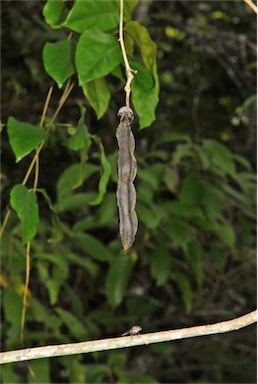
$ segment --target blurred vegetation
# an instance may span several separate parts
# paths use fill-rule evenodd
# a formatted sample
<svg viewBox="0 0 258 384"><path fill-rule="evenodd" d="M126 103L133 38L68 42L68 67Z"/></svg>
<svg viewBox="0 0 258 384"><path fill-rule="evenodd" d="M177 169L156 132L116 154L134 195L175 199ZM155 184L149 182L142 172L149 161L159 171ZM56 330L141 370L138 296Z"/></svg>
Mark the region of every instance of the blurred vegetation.
<svg viewBox="0 0 258 384"><path fill-rule="evenodd" d="M157 47L158 71L160 82L160 98L154 123L146 129L138 130L138 119L134 123L138 171L136 183L139 226L135 244L126 257L123 253L118 235L118 222L115 195L117 178L116 173L117 149L115 130L118 123L116 114L124 102L123 81L109 77L111 99L107 112L99 121L77 84L60 113L48 140L40 155L40 177L38 198L40 218L39 230L32 244L31 272L24 338L26 347L88 340L119 335L134 324L139 324L147 332L205 324L234 318L254 309L256 305L256 132L256 16L243 2L221 1L154 1L139 3L133 14L135 20L146 26ZM2 367L2 383L116 383L256 383L256 346L255 327L251 327L232 333L115 351L11 364ZM48 89L52 81L43 68L42 51L45 43L67 39L67 29L53 30L45 23L42 13L45 1L4 1L2 5L2 131L2 218L9 203L11 188L22 181L32 158L31 154L17 164L8 140L6 122L10 116L32 124L39 122ZM19 337L25 273L25 250L21 245L20 224L16 214L12 212L2 239L2 328L3 350L20 349ZM64 144L75 131L84 112L80 102L86 107L85 123L90 133L101 138L111 170L111 177L102 204L94 206L87 204L96 197L100 171L100 145L92 139L87 162L81 163L81 153ZM47 115L49 120L56 109L61 93L56 86ZM80 175L82 183L78 188L74 187ZM32 177L27 186L33 187Z"/></svg>

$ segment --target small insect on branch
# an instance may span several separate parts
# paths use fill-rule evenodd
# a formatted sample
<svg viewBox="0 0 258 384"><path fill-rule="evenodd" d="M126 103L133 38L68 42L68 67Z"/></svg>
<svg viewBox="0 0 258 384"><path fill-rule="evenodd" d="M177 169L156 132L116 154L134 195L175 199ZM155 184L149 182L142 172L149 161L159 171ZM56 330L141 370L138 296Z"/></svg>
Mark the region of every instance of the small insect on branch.
<svg viewBox="0 0 258 384"><path fill-rule="evenodd" d="M122 336L124 336L131 335L129 336L139 335L139 334L142 329L142 327L137 325L133 325L135 326L132 326L129 330L122 334Z"/></svg>

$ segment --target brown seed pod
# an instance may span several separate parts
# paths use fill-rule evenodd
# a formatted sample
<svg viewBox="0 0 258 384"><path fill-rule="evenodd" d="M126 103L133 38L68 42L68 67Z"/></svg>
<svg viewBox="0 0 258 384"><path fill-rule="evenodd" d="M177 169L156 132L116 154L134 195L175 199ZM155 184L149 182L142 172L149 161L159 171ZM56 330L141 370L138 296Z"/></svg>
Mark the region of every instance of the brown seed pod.
<svg viewBox="0 0 258 384"><path fill-rule="evenodd" d="M117 128L116 135L119 149L118 164L118 176L117 199L117 203L119 210L119 230L122 244L125 252L132 246L134 241L136 232L137 232L138 222L137 216L135 211L136 197L136 191L133 182L136 176L137 168L136 161L134 156L135 142L131 129L131 124L134 117L132 109L128 107L123 107L118 110L118 115L120 118L120 123Z"/></svg>

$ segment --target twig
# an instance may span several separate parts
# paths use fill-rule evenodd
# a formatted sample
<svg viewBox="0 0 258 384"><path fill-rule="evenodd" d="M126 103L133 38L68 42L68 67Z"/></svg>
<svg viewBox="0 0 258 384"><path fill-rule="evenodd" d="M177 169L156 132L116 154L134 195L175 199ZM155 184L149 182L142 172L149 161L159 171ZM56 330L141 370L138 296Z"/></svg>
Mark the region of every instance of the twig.
<svg viewBox="0 0 258 384"><path fill-rule="evenodd" d="M22 346L24 346L24 330L26 313L27 303L27 299L29 287L30 273L30 256L31 242L28 242L26 248L26 275L24 288L23 299L23 303L21 320L20 339Z"/></svg>
<svg viewBox="0 0 258 384"><path fill-rule="evenodd" d="M257 6L250 0L244 0L244 1L257 15Z"/></svg>
<svg viewBox="0 0 258 384"><path fill-rule="evenodd" d="M123 57L127 76L127 80L126 84L124 88L126 95L126 106L130 108L130 102L129 102L131 90L130 85L134 77L133 73L136 75L137 71L132 69L129 64L125 48L123 34L123 1L125 0L120 0L120 13L119 32L119 40Z"/></svg>
<svg viewBox="0 0 258 384"><path fill-rule="evenodd" d="M156 332L145 334L141 334L141 337L135 336L121 337L105 339L69 344L53 345L42 347L29 348L25 349L0 353L0 364L43 358L70 355L100 351L131 347L141 345L146 345L154 343L164 342L208 335L224 333L240 329L257 322L257 311L253 311L243 316L227 321L199 326L174 330Z"/></svg>

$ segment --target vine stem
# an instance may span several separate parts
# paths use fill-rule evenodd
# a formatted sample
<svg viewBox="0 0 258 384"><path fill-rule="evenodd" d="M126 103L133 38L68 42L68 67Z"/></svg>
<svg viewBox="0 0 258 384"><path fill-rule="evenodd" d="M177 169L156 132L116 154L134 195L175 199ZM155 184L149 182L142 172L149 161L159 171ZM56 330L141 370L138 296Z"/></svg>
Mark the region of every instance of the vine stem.
<svg viewBox="0 0 258 384"><path fill-rule="evenodd" d="M126 95L126 107L130 107L130 103L131 83L134 78L133 72L136 75L137 71L131 68L128 60L124 43L123 30L123 12L124 0L120 0L120 13L119 32L119 38L118 40L120 44L123 57L127 76L127 80L126 84L124 88Z"/></svg>
<svg viewBox="0 0 258 384"><path fill-rule="evenodd" d="M5 352L0 353L0 364L44 358L71 355L124 348L141 345L147 345L157 343L183 339L224 333L241 329L249 325L254 324L257 320L257 310L232 320L192 327L173 330L163 331L132 336L103 339L77 343L56 345L52 345L43 347L36 347L24 349Z"/></svg>
<svg viewBox="0 0 258 384"><path fill-rule="evenodd" d="M49 124L49 125L53 124L53 123L57 116L60 111L60 110L68 97L74 86L73 82L70 86L70 81L68 81L62 96L60 98L58 107L51 120ZM46 141L42 141L40 145L36 148L34 157L33 158L22 182L22 185L26 185L27 182L36 162L38 162L38 158L41 151ZM41 118L40 123L41 128L42 126L45 118L49 103L51 95L53 91L53 87L51 86L48 92L48 93ZM8 208L2 225L0 229L0 239L2 236L8 221L11 213L11 209L9 208ZM34 188L32 189L35 189L35 184L34 182ZM38 163L37 166L38 168Z"/></svg>
<svg viewBox="0 0 258 384"><path fill-rule="evenodd" d="M26 313L27 303L27 299L29 287L30 273L30 256L31 242L28 242L26 248L26 273L24 290L23 297L23 303L21 319L20 339L22 345L24 345L24 330Z"/></svg>
<svg viewBox="0 0 258 384"><path fill-rule="evenodd" d="M257 6L251 1L253 0L244 0L244 1L257 15Z"/></svg>

